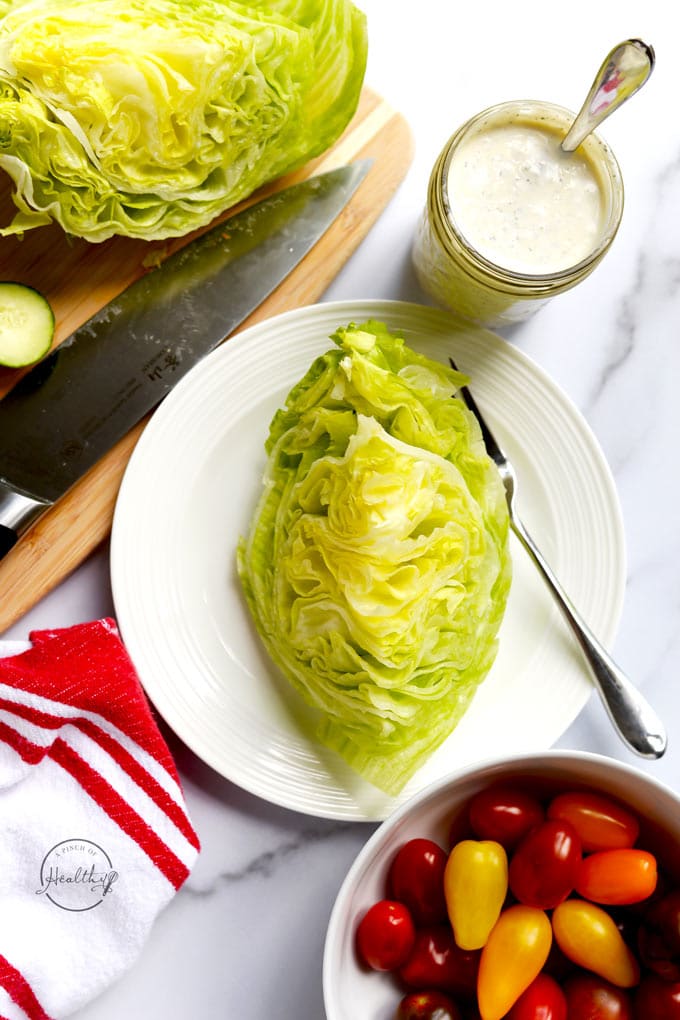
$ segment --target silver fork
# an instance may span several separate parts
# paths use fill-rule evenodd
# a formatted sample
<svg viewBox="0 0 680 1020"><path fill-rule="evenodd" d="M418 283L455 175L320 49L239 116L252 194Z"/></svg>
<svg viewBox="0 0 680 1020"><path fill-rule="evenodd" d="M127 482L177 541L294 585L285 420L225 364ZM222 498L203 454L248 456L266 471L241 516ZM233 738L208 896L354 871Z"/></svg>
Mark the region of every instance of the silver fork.
<svg viewBox="0 0 680 1020"><path fill-rule="evenodd" d="M464 386L457 392L478 420L487 452L497 467L505 489L511 528L537 567L568 623L591 669L594 681L611 721L622 739L637 754L646 758L659 758L664 754L667 744L665 727L656 713L618 666L587 625L565 592L553 571L531 537L518 515L515 506L517 479L513 466L499 445L479 409L468 387ZM452 368L457 369L453 359L449 358Z"/></svg>

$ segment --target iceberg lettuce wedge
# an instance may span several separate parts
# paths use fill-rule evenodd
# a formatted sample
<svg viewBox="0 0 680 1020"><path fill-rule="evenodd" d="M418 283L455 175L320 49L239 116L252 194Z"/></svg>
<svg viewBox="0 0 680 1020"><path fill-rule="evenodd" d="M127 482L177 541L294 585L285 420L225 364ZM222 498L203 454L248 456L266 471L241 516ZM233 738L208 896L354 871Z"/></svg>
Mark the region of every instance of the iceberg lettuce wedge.
<svg viewBox="0 0 680 1020"><path fill-rule="evenodd" d="M203 225L265 183L295 169L333 144L356 110L365 70L367 42L365 18L349 0L251 0L247 5L221 0L29 0L10 6L0 22L0 165L12 178L17 216L0 234L18 233L56 220L68 233L99 242L116 233L148 239L180 235Z"/></svg>
<svg viewBox="0 0 680 1020"><path fill-rule="evenodd" d="M510 582L507 509L500 479L485 450L476 419L453 394L464 377L412 351L378 322L340 329L333 338L338 346L317 359L274 417L266 445L268 460L263 492L248 536L239 543L238 567L249 608L270 656L307 703L319 710L316 738L336 751L367 780L393 795L455 727L493 661Z"/></svg>

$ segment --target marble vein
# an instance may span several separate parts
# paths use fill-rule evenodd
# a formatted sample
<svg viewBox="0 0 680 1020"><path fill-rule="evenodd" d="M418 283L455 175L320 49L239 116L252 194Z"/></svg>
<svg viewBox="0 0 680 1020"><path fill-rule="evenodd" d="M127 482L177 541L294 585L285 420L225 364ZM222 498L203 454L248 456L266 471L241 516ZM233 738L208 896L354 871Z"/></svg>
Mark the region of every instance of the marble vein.
<svg viewBox="0 0 680 1020"><path fill-rule="evenodd" d="M216 893L219 888L253 880L260 881L274 878L283 864L291 858L315 845L333 842L340 834L354 832L355 827L348 823L333 823L323 830L311 829L303 829L293 838L287 840L273 849L264 851L248 861L241 868L222 871L215 874L206 882L201 882L194 874L184 886L184 894L199 898L210 896Z"/></svg>

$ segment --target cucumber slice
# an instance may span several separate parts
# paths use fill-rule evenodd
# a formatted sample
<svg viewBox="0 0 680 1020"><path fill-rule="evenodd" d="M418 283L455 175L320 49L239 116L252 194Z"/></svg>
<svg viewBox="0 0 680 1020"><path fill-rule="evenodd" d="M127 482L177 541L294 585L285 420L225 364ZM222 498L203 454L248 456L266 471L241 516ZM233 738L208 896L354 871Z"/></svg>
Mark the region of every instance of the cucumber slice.
<svg viewBox="0 0 680 1020"><path fill-rule="evenodd" d="M0 365L15 368L32 364L40 359L49 349L53 340L55 323L53 311L45 297L37 291L27 285L11 282L0 282Z"/></svg>

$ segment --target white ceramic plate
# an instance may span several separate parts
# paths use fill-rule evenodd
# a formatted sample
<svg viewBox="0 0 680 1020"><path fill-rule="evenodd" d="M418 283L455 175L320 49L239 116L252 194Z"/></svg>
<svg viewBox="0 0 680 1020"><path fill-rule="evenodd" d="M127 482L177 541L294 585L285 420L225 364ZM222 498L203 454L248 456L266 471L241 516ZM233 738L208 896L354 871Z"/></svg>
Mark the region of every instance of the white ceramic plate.
<svg viewBox="0 0 680 1020"><path fill-rule="evenodd" d="M625 581L624 535L616 490L601 451L583 418L554 383L511 344L486 331L459 325L445 313L424 306L387 301L321 303L270 319L230 339L189 373L159 407L135 449L121 487L114 520L111 557L114 600L121 633L151 700L170 726L196 754L233 783L272 802L309 814L339 819L380 820L418 790L452 770L487 756L545 750L562 734L584 705L592 690L579 654L539 576L518 544L513 545L514 577L496 662L457 729L396 798L390 798L357 777L341 759L304 735L300 722L311 713L280 676L261 647L242 598L234 563L238 537L246 532L259 493L265 458L263 446L271 417L316 355L332 346L327 337L341 324L378 317L416 349L445 362L450 353L471 377L474 395L519 471L521 515L586 619L605 643L613 639L620 614Z"/></svg>

